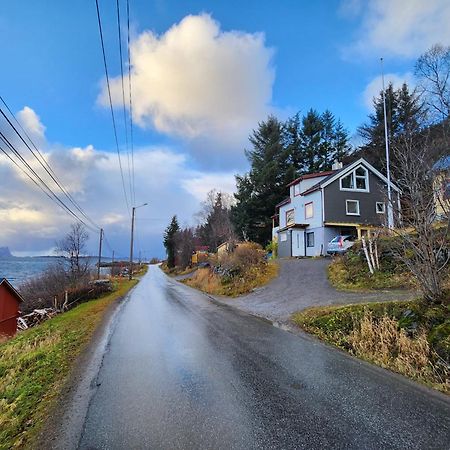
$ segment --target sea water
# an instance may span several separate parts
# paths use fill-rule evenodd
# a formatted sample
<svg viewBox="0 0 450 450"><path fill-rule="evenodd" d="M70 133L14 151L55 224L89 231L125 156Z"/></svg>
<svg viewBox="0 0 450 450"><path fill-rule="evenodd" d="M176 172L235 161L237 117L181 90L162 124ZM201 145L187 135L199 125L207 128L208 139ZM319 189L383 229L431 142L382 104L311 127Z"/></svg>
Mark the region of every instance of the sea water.
<svg viewBox="0 0 450 450"><path fill-rule="evenodd" d="M48 267L57 263L61 259L58 257L54 257L51 256L47 257L14 257L0 258L0 279L5 278L9 281L16 287L18 286L28 279L35 277L43 273Z"/></svg>

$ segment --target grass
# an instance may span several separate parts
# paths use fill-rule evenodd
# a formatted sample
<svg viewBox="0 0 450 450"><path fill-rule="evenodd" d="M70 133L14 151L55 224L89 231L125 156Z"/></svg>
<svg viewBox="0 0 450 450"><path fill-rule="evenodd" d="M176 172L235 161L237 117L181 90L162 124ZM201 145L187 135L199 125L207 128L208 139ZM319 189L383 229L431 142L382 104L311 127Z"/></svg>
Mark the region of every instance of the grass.
<svg viewBox="0 0 450 450"><path fill-rule="evenodd" d="M191 267L189 266L184 268L182 267L177 267L179 266L169 269L166 262L165 264L165 262L160 265L160 267L163 271L163 272L172 277L189 274L195 270L195 267Z"/></svg>
<svg viewBox="0 0 450 450"><path fill-rule="evenodd" d="M360 358L409 377L446 393L450 393L450 307L446 305L428 305L421 301L375 303L341 306L334 306L311 308L294 314L292 318L296 324L307 331L316 335L327 342L347 351Z"/></svg>
<svg viewBox="0 0 450 450"><path fill-rule="evenodd" d="M328 268L328 277L333 286L341 290L348 290L355 291L385 289L393 289L414 288L414 284L411 277L403 270L398 267L383 268L372 275L370 274L365 260L359 255L349 253L348 255L335 257Z"/></svg>
<svg viewBox="0 0 450 450"><path fill-rule="evenodd" d="M89 342L105 311L113 302L125 294L137 281L123 281L118 281L118 286L115 291L100 298L84 303L33 328L19 333L13 338L0 345L0 449L31 448L33 441L58 397L76 358Z"/></svg>
<svg viewBox="0 0 450 450"><path fill-rule="evenodd" d="M229 277L221 277L208 268L199 269L194 273L192 277L182 281L187 285L213 295L218 295L234 297L248 293L259 287L264 286L278 275L279 267L276 262L270 261L269 263L259 266L250 266L241 276Z"/></svg>

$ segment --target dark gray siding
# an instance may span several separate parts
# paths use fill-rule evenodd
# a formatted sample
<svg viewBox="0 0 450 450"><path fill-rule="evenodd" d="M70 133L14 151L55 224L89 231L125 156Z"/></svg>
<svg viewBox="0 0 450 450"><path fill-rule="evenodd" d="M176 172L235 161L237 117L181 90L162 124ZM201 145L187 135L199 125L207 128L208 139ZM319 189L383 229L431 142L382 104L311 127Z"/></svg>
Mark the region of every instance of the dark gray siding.
<svg viewBox="0 0 450 450"><path fill-rule="evenodd" d="M324 188L325 222L331 223L335 222L374 225L381 225L385 224L386 218L386 214L376 214L376 202L384 202L386 212L387 210L387 186L375 175L369 169L369 184L370 192L342 191L340 189L339 179ZM358 200L360 208L360 216L346 215L346 200Z"/></svg>
<svg viewBox="0 0 450 450"><path fill-rule="evenodd" d="M291 230L287 230L281 233L278 233L278 257L282 258L284 257L288 257L292 256L292 234ZM287 240L283 242L282 243L281 238L280 234L281 234L283 233L287 234Z"/></svg>

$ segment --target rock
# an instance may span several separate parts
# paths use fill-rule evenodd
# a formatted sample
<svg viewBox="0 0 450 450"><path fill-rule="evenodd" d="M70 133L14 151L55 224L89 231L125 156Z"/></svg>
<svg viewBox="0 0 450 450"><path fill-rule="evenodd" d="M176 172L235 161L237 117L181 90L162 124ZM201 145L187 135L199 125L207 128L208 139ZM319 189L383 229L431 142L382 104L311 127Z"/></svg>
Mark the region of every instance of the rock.
<svg viewBox="0 0 450 450"><path fill-rule="evenodd" d="M0 247L0 257L4 258L7 257L11 257L13 256L10 251L8 247Z"/></svg>

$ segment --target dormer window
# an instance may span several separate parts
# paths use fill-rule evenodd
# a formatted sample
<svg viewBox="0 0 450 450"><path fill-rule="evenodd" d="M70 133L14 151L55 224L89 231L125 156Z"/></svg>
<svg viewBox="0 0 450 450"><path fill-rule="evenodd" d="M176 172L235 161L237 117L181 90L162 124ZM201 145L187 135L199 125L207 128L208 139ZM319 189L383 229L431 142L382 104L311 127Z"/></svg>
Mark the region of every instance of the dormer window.
<svg viewBox="0 0 450 450"><path fill-rule="evenodd" d="M294 185L294 196L296 196L300 195L300 183L298 183Z"/></svg>
<svg viewBox="0 0 450 450"><path fill-rule="evenodd" d="M354 191L369 192L369 188L368 171L365 167L359 166L348 174L340 179L340 189L344 191Z"/></svg>

